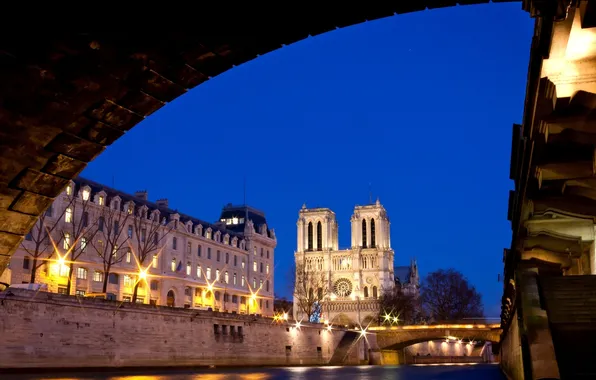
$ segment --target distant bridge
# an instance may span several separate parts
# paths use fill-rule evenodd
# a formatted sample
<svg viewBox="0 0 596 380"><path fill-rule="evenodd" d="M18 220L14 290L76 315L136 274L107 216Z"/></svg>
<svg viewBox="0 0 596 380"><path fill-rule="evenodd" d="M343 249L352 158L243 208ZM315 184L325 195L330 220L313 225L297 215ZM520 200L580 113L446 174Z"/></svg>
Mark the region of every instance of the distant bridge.
<svg viewBox="0 0 596 380"><path fill-rule="evenodd" d="M382 327L371 327L367 329L376 334L378 347L383 350L400 350L406 347L417 343L435 340L449 339L462 340L465 342L476 341L487 341L499 343L502 330L500 324L475 324L477 323L465 324L462 323L458 324L413 325L400 326Z"/></svg>

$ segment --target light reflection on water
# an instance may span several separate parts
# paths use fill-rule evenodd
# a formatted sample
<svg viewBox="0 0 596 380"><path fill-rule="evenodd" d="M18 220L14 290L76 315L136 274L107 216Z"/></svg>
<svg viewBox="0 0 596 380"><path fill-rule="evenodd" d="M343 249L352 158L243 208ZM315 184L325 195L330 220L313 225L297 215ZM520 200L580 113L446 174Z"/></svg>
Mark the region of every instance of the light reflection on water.
<svg viewBox="0 0 596 380"><path fill-rule="evenodd" d="M229 379L238 380L299 380L306 379L329 380L346 380L350 379L369 380L429 380L433 379L448 380L462 379L467 380L505 380L497 365L463 365L456 366L440 365L432 366L399 366L395 367L385 366L335 367L297 367L275 368L226 368L187 370L155 371L149 371L143 374L106 372L100 373L84 373L31 375L0 375L1 380L225 380Z"/></svg>

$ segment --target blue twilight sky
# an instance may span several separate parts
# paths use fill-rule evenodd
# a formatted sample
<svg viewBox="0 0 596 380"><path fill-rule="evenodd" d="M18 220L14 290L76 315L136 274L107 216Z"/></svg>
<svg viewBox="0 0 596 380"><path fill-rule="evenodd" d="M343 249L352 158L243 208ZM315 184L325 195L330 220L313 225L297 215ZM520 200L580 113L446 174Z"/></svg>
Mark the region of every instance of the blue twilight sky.
<svg viewBox="0 0 596 380"><path fill-rule="evenodd" d="M280 295L290 295L287 273L296 247L296 223L300 205L328 207L337 213L341 248L350 246L349 224L354 205L368 203L370 182L374 198L379 197L391 216L391 240L397 264L407 265L411 257L417 258L422 276L435 269L453 267L463 272L482 293L487 315L498 318L502 284L497 282L497 274L502 271L502 250L510 243L510 227L506 217L508 192L513 183L508 179L512 123L521 123L533 22L518 3L455 7L395 16L334 31L287 46L231 70L203 84L158 111L111 146L84 171L84 176L128 192L147 188L150 200L167 197L172 207L207 221L217 221L223 204L243 202L243 176L247 177L247 203L266 212L268 222L277 232L275 291Z"/></svg>

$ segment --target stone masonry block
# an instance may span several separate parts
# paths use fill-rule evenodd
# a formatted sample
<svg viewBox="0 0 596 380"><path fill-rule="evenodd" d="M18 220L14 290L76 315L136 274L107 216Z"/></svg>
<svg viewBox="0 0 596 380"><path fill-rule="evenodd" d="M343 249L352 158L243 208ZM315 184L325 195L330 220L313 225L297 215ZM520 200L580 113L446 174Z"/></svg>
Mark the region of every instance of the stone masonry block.
<svg viewBox="0 0 596 380"><path fill-rule="evenodd" d="M22 213L31 215L38 216L46 210L50 205L54 199L49 197L25 191L18 197L16 201L12 207L12 210Z"/></svg>
<svg viewBox="0 0 596 380"><path fill-rule="evenodd" d="M38 194L44 195L48 197L56 197L67 185L69 181L66 179L49 174L40 172L36 170L28 168L16 181L16 187L25 190Z"/></svg>
<svg viewBox="0 0 596 380"><path fill-rule="evenodd" d="M23 236L6 232L0 231L0 255L8 256L12 255L13 251L21 241L23 238ZM2 212L0 212L0 215L2 215Z"/></svg>
<svg viewBox="0 0 596 380"><path fill-rule="evenodd" d="M9 210L0 211L0 231L7 232L18 235L25 235L30 231L34 224L37 220L38 216L29 215Z"/></svg>
<svg viewBox="0 0 596 380"><path fill-rule="evenodd" d="M9 207L18 196L20 192L19 190L13 189L10 188L3 184L0 184L0 210L8 209Z"/></svg>
<svg viewBox="0 0 596 380"><path fill-rule="evenodd" d="M88 162L95 158L100 153L104 150L104 146L86 140L78 136L66 133L62 133L55 138L46 148L50 151L57 153L61 153L67 156L72 157L81 161Z"/></svg>
<svg viewBox="0 0 596 380"><path fill-rule="evenodd" d="M82 161L60 154L59 154L50 160L44 169L44 172L56 175L65 178L70 179L75 177L86 167L86 163Z"/></svg>
<svg viewBox="0 0 596 380"><path fill-rule="evenodd" d="M10 262L11 256L12 255L4 255L0 254L0 278L1 276L1 275L8 266Z"/></svg>

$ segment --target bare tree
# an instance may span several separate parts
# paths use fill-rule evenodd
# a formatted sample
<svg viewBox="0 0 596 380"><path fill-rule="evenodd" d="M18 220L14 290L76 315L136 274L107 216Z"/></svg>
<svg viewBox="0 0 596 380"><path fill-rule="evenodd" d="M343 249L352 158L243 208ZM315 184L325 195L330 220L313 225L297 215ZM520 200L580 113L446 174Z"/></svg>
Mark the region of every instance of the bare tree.
<svg viewBox="0 0 596 380"><path fill-rule="evenodd" d="M160 221L160 213L154 213L147 217L147 206L138 208L137 215L132 222L136 247L133 251L137 260L137 264L144 269L146 263L160 247L161 243L173 229L173 226L165 227ZM138 293L139 281L135 281L132 303L136 302ZM160 233L162 229L164 233Z"/></svg>
<svg viewBox="0 0 596 380"><path fill-rule="evenodd" d="M53 244L59 245L62 240L62 234L58 235L57 239L52 242L51 236L58 225L60 220L64 215L67 205L57 217L56 219L56 223L51 224L47 219L48 215L48 211L42 213L37 222L33 227L27 236L26 239L21 242L21 246L32 258L32 262L30 279L29 283L35 283L37 271L54 253L54 248ZM33 243L25 243L28 241Z"/></svg>
<svg viewBox="0 0 596 380"><path fill-rule="evenodd" d="M107 293L107 285L112 266L123 261L127 247L127 243L130 237L126 234L123 234L127 221L132 214L132 210L121 211L120 207L116 208L106 206L102 208L100 216L98 219L97 228L96 239L92 240L91 242L97 255L102 259L104 272L103 285L103 293Z"/></svg>
<svg viewBox="0 0 596 380"><path fill-rule="evenodd" d="M405 293L397 286L391 289L384 290L379 298L379 313L378 320L380 325L384 323L392 324L402 322L402 324L413 324L417 322L419 315L419 310L417 297Z"/></svg>
<svg viewBox="0 0 596 380"><path fill-rule="evenodd" d="M77 197L73 191L69 197L70 202L66 209L70 207L70 221L63 224L63 228L61 233L63 241L68 242L68 254L66 258L69 263L69 273L66 294L70 294L72 286L74 267L75 263L83 253L85 253L89 244L93 239L97 232L98 217L96 217L90 220L89 213L91 207L90 195Z"/></svg>
<svg viewBox="0 0 596 380"><path fill-rule="evenodd" d="M441 269L427 275L421 287L421 298L430 317L437 321L458 320L464 318L483 318L484 314L481 296L476 290L474 286L470 285L463 274L453 269L449 269L445 270Z"/></svg>
<svg viewBox="0 0 596 380"><path fill-rule="evenodd" d="M297 264L294 272L293 270L293 290L296 301L295 307L300 311L306 315L309 321L316 312L321 309L322 304L329 291L328 282L326 278L325 272L321 271L308 270L304 264Z"/></svg>

